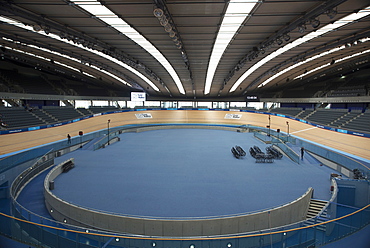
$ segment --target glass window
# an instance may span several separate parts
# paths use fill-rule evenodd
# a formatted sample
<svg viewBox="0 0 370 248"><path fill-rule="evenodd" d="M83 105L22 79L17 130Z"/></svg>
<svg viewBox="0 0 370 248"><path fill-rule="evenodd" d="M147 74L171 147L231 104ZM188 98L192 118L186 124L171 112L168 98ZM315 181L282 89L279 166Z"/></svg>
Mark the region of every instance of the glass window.
<svg viewBox="0 0 370 248"><path fill-rule="evenodd" d="M2 105L5 107L12 107L12 105L10 105L7 101L3 100L2 101Z"/></svg>
<svg viewBox="0 0 370 248"><path fill-rule="evenodd" d="M143 107L146 102L138 101L127 101L127 108Z"/></svg>
<svg viewBox="0 0 370 248"><path fill-rule="evenodd" d="M213 108L226 109L230 108L229 107L229 102L213 102Z"/></svg>
<svg viewBox="0 0 370 248"><path fill-rule="evenodd" d="M241 108L246 107L246 102L230 102L230 108L234 108L232 107L237 108Z"/></svg>
<svg viewBox="0 0 370 248"><path fill-rule="evenodd" d="M258 110L258 109L262 109L263 107L263 102L248 102L247 105L247 107L252 108L254 108Z"/></svg>
<svg viewBox="0 0 370 248"><path fill-rule="evenodd" d="M117 101L117 104L122 108L126 108L126 101Z"/></svg>
<svg viewBox="0 0 370 248"><path fill-rule="evenodd" d="M160 101L146 101L144 104L145 106L152 107L160 107Z"/></svg>
<svg viewBox="0 0 370 248"><path fill-rule="evenodd" d="M197 105L198 103L198 108L212 108L212 102L198 102Z"/></svg>
<svg viewBox="0 0 370 248"><path fill-rule="evenodd" d="M86 108L86 109L90 107L91 103L91 101L89 100L75 100L75 108Z"/></svg>
<svg viewBox="0 0 370 248"><path fill-rule="evenodd" d="M93 105L91 106L110 106L110 101L92 101L92 103Z"/></svg>
<svg viewBox="0 0 370 248"><path fill-rule="evenodd" d="M179 103L178 101L178 107L181 108L192 108L193 106L193 102L189 101L183 101L185 102L180 101Z"/></svg>
<svg viewBox="0 0 370 248"><path fill-rule="evenodd" d="M175 101L169 101L167 102L162 102L162 107L165 108L177 108L177 102Z"/></svg>

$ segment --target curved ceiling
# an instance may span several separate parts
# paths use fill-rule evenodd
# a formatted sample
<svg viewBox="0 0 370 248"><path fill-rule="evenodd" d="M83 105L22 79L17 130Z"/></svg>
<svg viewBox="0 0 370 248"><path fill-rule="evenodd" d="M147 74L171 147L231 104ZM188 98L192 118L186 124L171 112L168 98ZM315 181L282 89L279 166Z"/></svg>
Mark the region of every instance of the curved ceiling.
<svg viewBox="0 0 370 248"><path fill-rule="evenodd" d="M119 85L124 84L128 91L145 91L152 98L165 99L169 97L180 99L207 99L242 98L246 95L272 90L277 92L287 86L294 87L295 83L307 77L322 75L325 70L340 70L345 64L352 63L369 56L370 43L367 38L370 34L370 0L336 0L330 1L308 0L269 0L265 1L247 0L139 0L108 0L104 1L90 0L18 0L6 1L0 0L1 41L2 51L31 56L37 60L47 60L55 66L69 66L88 77L101 78L105 81Z"/></svg>

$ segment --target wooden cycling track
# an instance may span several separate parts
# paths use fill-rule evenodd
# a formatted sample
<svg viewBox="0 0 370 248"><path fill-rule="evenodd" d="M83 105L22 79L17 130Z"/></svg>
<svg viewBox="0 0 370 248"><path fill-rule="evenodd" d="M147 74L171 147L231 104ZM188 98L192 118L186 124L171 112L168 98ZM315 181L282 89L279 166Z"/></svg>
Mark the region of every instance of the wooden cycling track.
<svg viewBox="0 0 370 248"><path fill-rule="evenodd" d="M6 154L61 140L65 140L68 133L73 137L78 135L79 131L87 133L107 128L107 123L110 119L110 127L115 127L130 124L161 123L194 123L217 124L248 125L266 127L268 124L268 115L264 114L245 112L212 111L202 110L150 110L146 111L134 111L102 115L65 125L49 128L25 132L2 135L0 137L0 155ZM279 129L287 133L287 126L286 121L289 121L289 132L293 135L332 148L369 160L370 160L370 139L363 137L327 130L309 125L298 121L277 116L271 116L270 123L273 130ZM135 114L150 113L153 118L142 119L138 119ZM241 119L225 119L225 115L232 113L241 115Z"/></svg>

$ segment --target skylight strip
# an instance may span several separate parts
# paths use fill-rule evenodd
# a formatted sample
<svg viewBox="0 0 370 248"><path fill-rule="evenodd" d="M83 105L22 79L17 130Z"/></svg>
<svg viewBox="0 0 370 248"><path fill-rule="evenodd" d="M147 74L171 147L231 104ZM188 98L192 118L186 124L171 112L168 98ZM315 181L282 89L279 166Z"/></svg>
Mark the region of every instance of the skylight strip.
<svg viewBox="0 0 370 248"><path fill-rule="evenodd" d="M44 60L49 62L50 60L51 59L38 55L34 54L30 52L19 49L14 48L6 46L3 46L6 48L10 50L12 50L16 52L24 54L29 56L38 58L39 59ZM55 61L53 62L59 65L67 68L78 72L81 73L79 69L76 68L69 65L67 65L61 62ZM83 74L93 78L97 78L96 77L88 73L84 72L83 73Z"/></svg>
<svg viewBox="0 0 370 248"><path fill-rule="evenodd" d="M121 66L130 71L139 77L149 85L156 91L158 92L160 91L158 87L146 77L141 73L135 69L124 63L99 51L94 50L86 47L80 44L76 44L71 41L66 40L61 38L57 35L51 33L47 34L43 31L38 32L38 33L51 38L55 39L73 46L75 46L97 55L105 58ZM23 23L14 20L6 17L0 16L0 21L17 26L24 29L31 31L31 32L35 32L31 26L24 25ZM122 79L119 81L131 87L132 86Z"/></svg>
<svg viewBox="0 0 370 248"><path fill-rule="evenodd" d="M277 73L266 80L258 86L258 88L264 86L276 78L284 74L293 69L311 61L327 55L345 48L344 44L343 46L335 48L323 53L316 55L305 60L297 63Z"/></svg>
<svg viewBox="0 0 370 248"><path fill-rule="evenodd" d="M60 52L53 51L49 49L40 47L34 45L28 44L22 44L25 46L30 47L34 49L40 50L55 55L65 58L70 59L68 60L74 61L78 63L80 63L80 60L76 59L78 58L71 57L67 55L59 53Z"/></svg>
<svg viewBox="0 0 370 248"><path fill-rule="evenodd" d="M207 71L205 86L204 90L204 94L209 94L215 72L223 54L229 44L237 31L255 6L259 0L251 0L247 2L244 0L231 0L228 5L227 9L224 16L212 50Z"/></svg>
<svg viewBox="0 0 370 248"><path fill-rule="evenodd" d="M331 63L327 63L327 64L322 65L311 70L298 76L293 79L296 79L303 78L305 76L321 69L331 65ZM355 57L365 54L370 52L370 49L361 52L350 55L336 60L336 63L344 61L352 58Z"/></svg>
<svg viewBox="0 0 370 248"><path fill-rule="evenodd" d="M370 48L369 50L367 50L351 55L347 56L337 60L338 63L348 59L352 59L351 58L359 56L370 52Z"/></svg>
<svg viewBox="0 0 370 248"><path fill-rule="evenodd" d="M320 54L318 54L303 61L297 63L277 73L266 80L258 86L258 88L264 86L276 78L284 74L293 69L302 65L306 63L314 60L328 55L332 53L346 48L345 44L344 46L343 44L342 46L334 48L328 51L326 51ZM370 41L370 37L366 37L359 40L360 43L364 43ZM301 77L299 76L295 78L294 79ZM335 62L339 62L338 60Z"/></svg>
<svg viewBox="0 0 370 248"><path fill-rule="evenodd" d="M104 71L104 69L102 72L111 77L116 79L118 81L123 82L121 83L126 82L131 88L132 86L132 85L127 83L126 81L112 73L108 71ZM95 67L96 71L97 70L100 69L95 66L92 67Z"/></svg>
<svg viewBox="0 0 370 248"><path fill-rule="evenodd" d="M65 58L69 60L74 61L78 63L82 63L81 62L79 59L63 54L60 53L46 48L38 47L34 45L26 44L22 44L25 46L30 47L34 49L40 50L54 55ZM73 67L57 61L56 62L53 58L54 62L54 63L58 64L73 70L81 72L79 69ZM96 77L86 72L82 72L83 74L93 78L97 78ZM125 82L123 83L131 86L129 83ZM45 59L48 60L50 59ZM120 81L122 81L121 79Z"/></svg>
<svg viewBox="0 0 370 248"><path fill-rule="evenodd" d="M328 32L332 31L338 28L355 21L367 16L370 15L370 6L369 6L361 10L356 13L353 13L338 20L331 24L326 25L323 27L304 36L288 44L272 53L259 61L254 65L250 68L241 76L239 78L231 88L229 92L234 92L244 80L256 70L271 60L285 52L289 50L313 39Z"/></svg>
<svg viewBox="0 0 370 248"><path fill-rule="evenodd" d="M167 71L170 75L174 81L178 89L181 94L186 94L182 84L181 80L172 66L169 62L158 49L153 46L149 41L122 19L120 18L99 2L95 0L87 1L81 1L77 0L71 2L75 3L75 4L101 20L117 30L129 38L143 48L157 60Z"/></svg>

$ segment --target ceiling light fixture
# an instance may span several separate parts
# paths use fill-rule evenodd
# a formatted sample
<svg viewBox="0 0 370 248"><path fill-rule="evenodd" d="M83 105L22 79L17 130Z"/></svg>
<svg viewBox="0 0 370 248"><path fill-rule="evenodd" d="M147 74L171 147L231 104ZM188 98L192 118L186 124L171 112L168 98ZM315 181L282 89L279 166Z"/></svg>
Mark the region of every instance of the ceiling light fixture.
<svg viewBox="0 0 370 248"><path fill-rule="evenodd" d="M317 18L310 21L311 26L315 29L319 27L320 23L320 22Z"/></svg>
<svg viewBox="0 0 370 248"><path fill-rule="evenodd" d="M290 37L288 33L286 33L282 36L283 38L287 43L290 39Z"/></svg>
<svg viewBox="0 0 370 248"><path fill-rule="evenodd" d="M266 63L278 56L296 47L317 37L325 34L331 31L353 22L370 15L370 6L369 6L355 13L350 14L334 22L335 23L328 24L321 28L311 32L304 36L293 41L293 42L289 43L270 54L259 61L251 67L244 73L243 73L231 88L229 92L235 91L244 80L256 70Z"/></svg>
<svg viewBox="0 0 370 248"><path fill-rule="evenodd" d="M154 9L153 13L155 17L157 17L161 25L164 26L164 29L168 34L174 43L176 48L180 50L183 54L184 53L183 49L183 45L179 34L178 33L173 20L172 19L170 13L168 13L166 8L165 6L159 7L158 6ZM183 59L185 63L189 70L189 68L188 64L189 64L187 59Z"/></svg>
<svg viewBox="0 0 370 248"><path fill-rule="evenodd" d="M306 25L304 24L302 24L298 26L298 32L302 34L303 33L306 31Z"/></svg>
<svg viewBox="0 0 370 248"><path fill-rule="evenodd" d="M38 32L42 30L42 29L41 25L36 24L34 25L33 26L33 30L36 32Z"/></svg>
<svg viewBox="0 0 370 248"><path fill-rule="evenodd" d="M279 36L276 40L276 41L279 46L282 45L283 42Z"/></svg>
<svg viewBox="0 0 370 248"><path fill-rule="evenodd" d="M216 70L220 60L224 52L231 41L235 34L258 2L258 0L251 0L247 2L244 0L230 0L225 13L219 30L212 50L211 55L208 66L204 91L205 95L209 94L212 83L214 76Z"/></svg>
<svg viewBox="0 0 370 248"><path fill-rule="evenodd" d="M326 13L329 18L332 19L337 15L337 10L333 8L333 9L328 10Z"/></svg>
<svg viewBox="0 0 370 248"><path fill-rule="evenodd" d="M155 17L160 18L164 15L164 13L162 9L158 8L157 8L155 9L154 9L153 13Z"/></svg>

